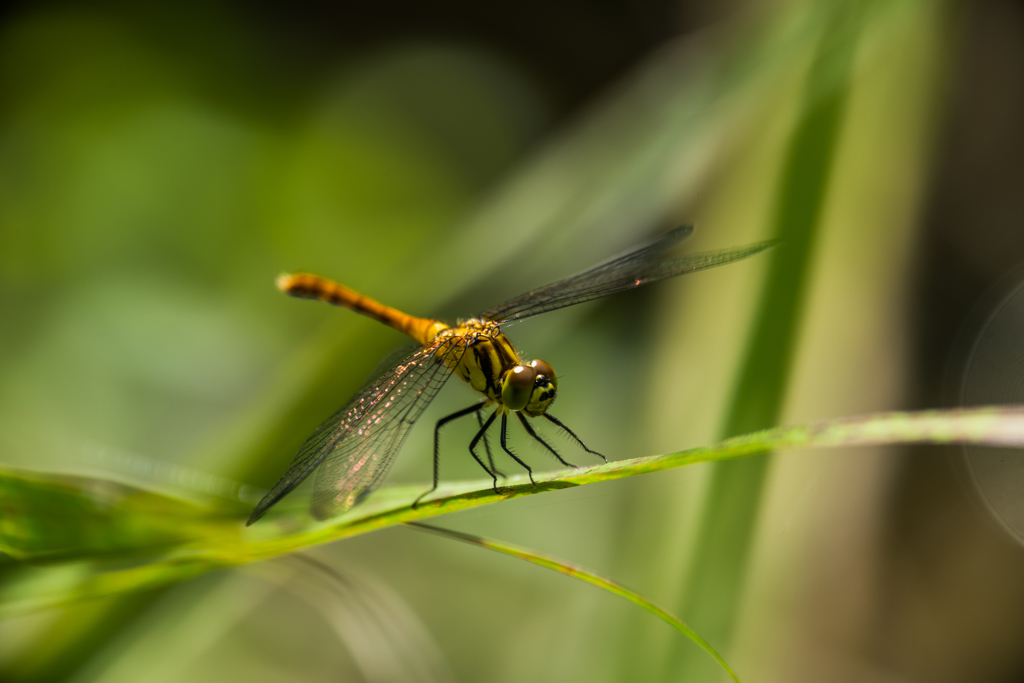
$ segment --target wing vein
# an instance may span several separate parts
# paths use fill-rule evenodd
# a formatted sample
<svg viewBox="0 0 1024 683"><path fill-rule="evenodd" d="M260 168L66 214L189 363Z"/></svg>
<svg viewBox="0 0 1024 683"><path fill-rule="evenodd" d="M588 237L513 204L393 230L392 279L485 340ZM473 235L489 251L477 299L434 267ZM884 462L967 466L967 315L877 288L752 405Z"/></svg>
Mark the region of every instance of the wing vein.
<svg viewBox="0 0 1024 683"><path fill-rule="evenodd" d="M692 233L691 226L683 226L668 233L646 246L598 265L579 274L536 289L484 312L480 317L500 322L519 320L539 314L588 301L671 277L714 267L745 258L775 245L777 241L765 241L730 249L706 252L668 259L667 252Z"/></svg>

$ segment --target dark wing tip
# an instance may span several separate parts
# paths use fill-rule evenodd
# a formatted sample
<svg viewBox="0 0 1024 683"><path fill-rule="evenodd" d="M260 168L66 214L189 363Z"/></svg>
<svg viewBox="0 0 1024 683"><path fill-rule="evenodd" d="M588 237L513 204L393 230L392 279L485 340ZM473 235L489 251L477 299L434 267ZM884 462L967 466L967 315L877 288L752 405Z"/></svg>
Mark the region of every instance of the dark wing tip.
<svg viewBox="0 0 1024 683"><path fill-rule="evenodd" d="M675 239L681 240L684 239L692 234L694 230L694 226L691 224L683 224L669 231L665 236L671 236Z"/></svg>
<svg viewBox="0 0 1024 683"><path fill-rule="evenodd" d="M309 473L315 466L311 467L307 467L305 473L298 477L288 477L292 472L291 468L278 482L256 505L245 526L250 526L261 518L275 505L283 498L299 486ZM302 452L300 449L300 457Z"/></svg>
<svg viewBox="0 0 1024 683"><path fill-rule="evenodd" d="M645 250L655 250L659 252L663 252L680 243L689 238L694 233L694 226L691 224L682 224L663 233L652 237L646 242L636 245L620 256L627 256ZM620 257L616 257L610 260L615 260Z"/></svg>
<svg viewBox="0 0 1024 683"><path fill-rule="evenodd" d="M256 505L248 520L245 525L246 527L250 526L263 517L266 513L275 503L279 501L282 496L279 495L270 500L271 494L268 494Z"/></svg>

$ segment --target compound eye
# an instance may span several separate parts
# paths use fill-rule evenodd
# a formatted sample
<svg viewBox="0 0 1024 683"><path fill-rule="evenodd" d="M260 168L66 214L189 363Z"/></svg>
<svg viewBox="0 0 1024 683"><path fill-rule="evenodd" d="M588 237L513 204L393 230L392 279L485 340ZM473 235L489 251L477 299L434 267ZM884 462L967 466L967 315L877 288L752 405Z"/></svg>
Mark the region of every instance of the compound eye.
<svg viewBox="0 0 1024 683"><path fill-rule="evenodd" d="M529 401L537 374L535 370L529 366L519 365L514 367L506 373L502 381L502 388L501 392L503 404L511 410L522 410Z"/></svg>
<svg viewBox="0 0 1024 683"><path fill-rule="evenodd" d="M552 387L557 390L558 380L554 370L551 365L544 361L539 359L531 361L531 366L535 371L539 377L545 377L549 379Z"/></svg>
<svg viewBox="0 0 1024 683"><path fill-rule="evenodd" d="M552 367L545 361L539 359L531 361L530 365L535 371L537 375L543 375L553 379L555 378L555 373Z"/></svg>

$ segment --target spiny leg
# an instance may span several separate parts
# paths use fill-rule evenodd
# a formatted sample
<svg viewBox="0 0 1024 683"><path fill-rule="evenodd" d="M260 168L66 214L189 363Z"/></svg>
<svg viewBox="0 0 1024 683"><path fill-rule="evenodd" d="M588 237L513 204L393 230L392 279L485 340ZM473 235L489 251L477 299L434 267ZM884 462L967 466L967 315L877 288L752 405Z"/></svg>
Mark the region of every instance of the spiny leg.
<svg viewBox="0 0 1024 683"><path fill-rule="evenodd" d="M489 441L486 435L484 425L484 421L480 412L477 412L478 423L483 434L483 441L491 471L495 474L504 478L505 477L504 473L497 469L494 463L492 452L489 445Z"/></svg>
<svg viewBox="0 0 1024 683"><path fill-rule="evenodd" d="M437 490L439 483L439 435L441 427L451 421L471 413L477 413L477 415L487 402L482 402L458 411L440 419L435 425L433 459L433 480L432 487L427 491L417 497L412 506L415 510L422 498ZM494 478L494 474L480 463L483 468Z"/></svg>
<svg viewBox="0 0 1024 683"><path fill-rule="evenodd" d="M578 470L578 466L575 465L564 460L556 450L542 438L537 433L528 422L526 417L520 412L515 413L529 435L540 443L555 456L558 461L564 465Z"/></svg>
<svg viewBox="0 0 1024 683"><path fill-rule="evenodd" d="M502 449L514 459L518 463L527 470L531 483L536 485L532 475L532 469L509 449L507 445L507 413L502 414L500 437L500 442Z"/></svg>
<svg viewBox="0 0 1024 683"><path fill-rule="evenodd" d="M582 440L570 429L559 420L553 416L545 412L542 417L544 417L562 429L586 451L599 457L607 463L607 458L601 454L588 448Z"/></svg>
<svg viewBox="0 0 1024 683"><path fill-rule="evenodd" d="M492 476L492 483L495 493L500 493L497 484L497 479L494 473L485 466L475 452L475 448L482 437L486 441L486 432L494 421L497 414L495 411L485 422L482 422L480 429L471 441L469 447L470 453L482 468Z"/></svg>

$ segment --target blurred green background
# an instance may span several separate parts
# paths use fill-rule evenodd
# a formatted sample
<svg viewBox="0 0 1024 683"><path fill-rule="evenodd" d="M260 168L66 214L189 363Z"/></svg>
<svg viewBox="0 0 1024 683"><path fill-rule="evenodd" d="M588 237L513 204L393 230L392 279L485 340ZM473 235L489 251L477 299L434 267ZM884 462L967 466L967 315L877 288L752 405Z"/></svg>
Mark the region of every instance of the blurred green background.
<svg viewBox="0 0 1024 683"><path fill-rule="evenodd" d="M557 415L612 460L673 451L761 427L857 413L941 405L953 340L984 291L1023 258L1024 4L1007 1L853 0L714 3L670 0L477 4L207 3L45 2L8 5L0 22L0 466L143 486L188 498L249 504L276 481L305 437L353 393L402 336L355 314L284 297L272 285L282 270L317 271L410 313L454 319L590 265L677 223L697 224L690 250L724 248L777 235L787 240L777 253L515 324L508 332L527 357L545 358L561 375ZM1010 681L1024 677L1024 554L959 484L952 451L920 448L786 453L728 467L708 465L535 496L444 517L437 522L565 557L619 580L680 615L713 643L745 681ZM717 681L723 676L706 656L660 621L607 593L505 557L397 527L312 549L309 560L283 559L218 572L168 587L0 620L0 679L7 681ZM474 399L453 382L415 428L388 482L428 482L432 423ZM480 478L463 445L473 431L468 423L444 431L442 477ZM32 525L10 498L0 501L4 534ZM36 569L0 554L0 586ZM78 560L93 561L106 545L72 537ZM541 451L521 447L538 469L554 465Z"/></svg>

